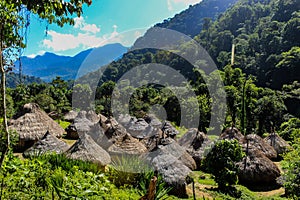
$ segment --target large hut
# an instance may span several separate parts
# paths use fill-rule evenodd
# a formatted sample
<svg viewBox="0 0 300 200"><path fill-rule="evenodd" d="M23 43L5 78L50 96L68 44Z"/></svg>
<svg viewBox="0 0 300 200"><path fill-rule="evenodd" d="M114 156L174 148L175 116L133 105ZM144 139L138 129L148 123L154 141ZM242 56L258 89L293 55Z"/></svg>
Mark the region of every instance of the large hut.
<svg viewBox="0 0 300 200"><path fill-rule="evenodd" d="M17 132L19 136L19 143L17 146L17 150L23 150L30 147L44 136L48 130L53 136L57 137L61 137L64 133L64 129L44 112L37 104L33 103L29 103L24 105L22 111L16 116L11 120L9 122L9 129Z"/></svg>
<svg viewBox="0 0 300 200"><path fill-rule="evenodd" d="M251 149L250 147L246 153L246 156L241 162L237 163L239 170L238 177L239 175L239 181L243 184L254 188L257 186L269 186L267 187L275 186L277 185L276 180L280 175L280 171L277 166L260 151L252 147Z"/></svg>
<svg viewBox="0 0 300 200"><path fill-rule="evenodd" d="M190 168L189 168L181 161L175 156L165 151L161 150L158 149L148 153L145 155L143 157L155 171L162 175L163 179L167 184L167 185L172 187L172 189L171 193L179 197L183 197L183 198L187 197L187 193L186 188L187 184L189 184L189 176L192 172Z"/></svg>
<svg viewBox="0 0 300 200"><path fill-rule="evenodd" d="M277 157L277 153L276 153L275 149L266 142L259 136L255 134L248 134L250 135L246 135L243 142L243 147L244 151L247 151L247 145L252 147L254 149L256 149L262 152L266 157L270 159L274 159Z"/></svg>
<svg viewBox="0 0 300 200"><path fill-rule="evenodd" d="M283 154L291 150L292 147L282 138L276 133L271 133L265 138L264 139L265 142L274 148L277 154L277 157L281 157L281 154Z"/></svg>
<svg viewBox="0 0 300 200"><path fill-rule="evenodd" d="M52 135L48 130L47 132L43 138L42 138L31 147L24 152L23 151L23 156L26 157L37 156L42 155L48 153L54 153L59 154L63 153L69 149L69 147L66 143Z"/></svg>
<svg viewBox="0 0 300 200"><path fill-rule="evenodd" d="M92 139L92 137L84 133L85 134L80 135L79 139L76 142L66 153L67 157L74 159L92 162L97 164L101 166L105 166L109 164L111 162L111 158L109 154Z"/></svg>
<svg viewBox="0 0 300 200"><path fill-rule="evenodd" d="M214 143L204 134L206 133L200 132L198 129L194 128L190 128L178 141L179 145L180 145L185 148L188 153L192 156L196 163L197 167L197 169L199 169L201 164L201 160L205 157L206 149L211 147L210 146Z"/></svg>

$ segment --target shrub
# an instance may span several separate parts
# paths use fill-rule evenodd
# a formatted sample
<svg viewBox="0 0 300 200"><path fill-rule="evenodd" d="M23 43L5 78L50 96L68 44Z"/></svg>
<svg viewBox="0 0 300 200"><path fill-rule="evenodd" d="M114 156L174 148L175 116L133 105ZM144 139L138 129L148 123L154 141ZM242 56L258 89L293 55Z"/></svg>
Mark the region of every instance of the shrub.
<svg viewBox="0 0 300 200"><path fill-rule="evenodd" d="M208 172L214 175L215 180L218 185L219 189L224 190L230 186L237 184L238 178L237 174L238 172L238 168L235 163L239 161L243 158L243 154L242 149L237 140L230 141L228 140L219 140L207 155L203 162L203 168Z"/></svg>
<svg viewBox="0 0 300 200"><path fill-rule="evenodd" d="M284 185L285 191L287 196L295 199L299 199L300 195L300 138L297 138L294 145L293 146L294 150L284 155L284 159L282 162L282 167L284 171Z"/></svg>

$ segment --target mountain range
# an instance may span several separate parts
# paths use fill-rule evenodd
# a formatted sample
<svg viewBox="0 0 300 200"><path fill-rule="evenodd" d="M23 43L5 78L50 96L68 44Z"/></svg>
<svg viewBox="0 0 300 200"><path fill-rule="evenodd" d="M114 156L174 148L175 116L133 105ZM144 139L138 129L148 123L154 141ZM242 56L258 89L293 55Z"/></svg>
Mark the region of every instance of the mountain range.
<svg viewBox="0 0 300 200"><path fill-rule="evenodd" d="M20 61L15 62L15 67L17 74L21 60L22 74L38 77L44 81L48 82L58 76L65 80L69 80L74 79L77 75L79 69L81 68L81 72L79 76L81 76L87 73L94 71L107 64L115 60L127 52L127 48L122 45L118 43L113 44L108 44L104 46L90 49L83 51L72 57L68 56L57 55L53 53L47 52L42 55L39 55L33 58L25 56L21 56ZM80 67L84 64L84 69Z"/></svg>

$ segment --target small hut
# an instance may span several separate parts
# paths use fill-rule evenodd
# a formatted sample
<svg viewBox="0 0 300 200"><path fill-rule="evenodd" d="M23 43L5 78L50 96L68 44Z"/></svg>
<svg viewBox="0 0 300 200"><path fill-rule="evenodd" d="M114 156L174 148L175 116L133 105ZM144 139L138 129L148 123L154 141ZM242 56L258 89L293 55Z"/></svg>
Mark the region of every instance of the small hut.
<svg viewBox="0 0 300 200"><path fill-rule="evenodd" d="M262 152L267 158L271 159L275 159L277 156L277 154L274 148L267 143L259 136L255 134L248 134L250 135L246 135L242 145L245 152L246 151L248 142L248 149L250 145L253 149L256 149Z"/></svg>
<svg viewBox="0 0 300 200"><path fill-rule="evenodd" d="M168 137L170 137L174 139L179 133L179 132L169 121L165 121L163 125L161 131L162 129L163 134Z"/></svg>
<svg viewBox="0 0 300 200"><path fill-rule="evenodd" d="M147 150L147 148L137 139L134 138L127 133L126 134L115 138L114 144L109 147L108 149L109 153L116 154L135 154L139 155L146 152Z"/></svg>
<svg viewBox="0 0 300 200"><path fill-rule="evenodd" d="M91 110L86 113L86 118L92 122L93 123L98 123L100 119L100 117L93 111Z"/></svg>
<svg viewBox="0 0 300 200"><path fill-rule="evenodd" d="M96 143L92 138L92 137L84 133L85 134L80 135L80 137L77 141L66 153L67 157L73 159L87 161L95 163L101 166L105 166L109 164L111 162L111 158L109 154Z"/></svg>
<svg viewBox="0 0 300 200"><path fill-rule="evenodd" d="M63 117L65 121L72 122L70 123L74 122L74 121L78 114L79 113L73 110L70 111L63 116L65 117Z"/></svg>
<svg viewBox="0 0 300 200"><path fill-rule="evenodd" d="M60 140L54 136L48 131L47 132L43 138L42 138L31 147L24 152L23 151L23 156L26 157L37 156L48 153L55 153L59 154L63 153L69 149L69 146L64 142Z"/></svg>
<svg viewBox="0 0 300 200"><path fill-rule="evenodd" d="M227 128L221 133L220 138L222 139L226 139L230 140L234 139L238 140L240 144L242 144L244 140L243 141L244 137L244 136L238 129L234 127L229 127L231 128Z"/></svg>
<svg viewBox="0 0 300 200"><path fill-rule="evenodd" d="M74 122L67 127L66 130L67 133L66 138L71 139L78 139L80 134L86 133L90 131L90 128L96 123L91 122L86 116L86 111L80 111L77 116L74 120Z"/></svg>
<svg viewBox="0 0 300 200"><path fill-rule="evenodd" d="M162 123L155 115L151 114L144 116L144 120L151 126L158 129L162 128Z"/></svg>
<svg viewBox="0 0 300 200"><path fill-rule="evenodd" d="M11 120L10 120L8 124L10 130L16 131L19 135L19 143L17 147L18 150L22 150L30 147L36 142L42 138L48 130L54 137L61 137L64 133L64 129L57 123L52 119L42 110L40 108L37 104L33 103L29 103L24 105L22 111L16 116Z"/></svg>
<svg viewBox="0 0 300 200"><path fill-rule="evenodd" d="M135 121L129 122L130 123L126 126L128 127L127 130L132 136L138 139L142 139L153 136L156 134L157 134L157 129L154 128L147 123L144 119L140 118L138 120L134 122Z"/></svg>
<svg viewBox="0 0 300 200"><path fill-rule="evenodd" d="M280 171L277 166L260 151L258 150L253 148L249 148L246 156L242 161L237 163L239 170L238 177L239 175L239 181L243 184L251 187L260 185L261 186L266 185L270 186L273 185L277 185L276 180L280 175Z"/></svg>
<svg viewBox="0 0 300 200"><path fill-rule="evenodd" d="M264 141L274 148L276 152L278 157L280 157L280 155L285 153L291 150L292 147L282 138L276 133L270 133L265 139L264 137Z"/></svg>
<svg viewBox="0 0 300 200"><path fill-rule="evenodd" d="M190 128L178 141L178 142L181 146L185 148L188 153L192 156L196 163L197 167L197 169L200 169L201 161L205 156L206 149L211 147L211 146L213 143L206 135L205 133L201 132L197 129L195 128Z"/></svg>

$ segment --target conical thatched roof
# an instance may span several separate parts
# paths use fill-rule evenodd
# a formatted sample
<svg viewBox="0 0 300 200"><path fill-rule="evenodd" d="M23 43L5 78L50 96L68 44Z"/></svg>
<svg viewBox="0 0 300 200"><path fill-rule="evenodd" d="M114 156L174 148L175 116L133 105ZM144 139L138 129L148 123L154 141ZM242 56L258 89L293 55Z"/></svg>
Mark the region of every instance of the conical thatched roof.
<svg viewBox="0 0 300 200"><path fill-rule="evenodd" d="M188 153L192 156L195 161L197 165L198 170L199 169L201 164L201 160L205 157L205 152L206 148L208 148L214 143L202 132L198 131L198 129L194 128L190 128L178 141L178 143L187 150Z"/></svg>
<svg viewBox="0 0 300 200"><path fill-rule="evenodd" d="M280 171L276 165L274 163L258 150L250 148L248 151L248 155L240 162L238 163L237 164L239 168L239 174L238 174L240 182L247 185L264 184L276 184L276 180L280 175Z"/></svg>
<svg viewBox="0 0 300 200"><path fill-rule="evenodd" d="M95 123L91 122L88 118L87 120L86 113L87 115L86 111L80 111L77 116L74 120L73 123L69 125L66 129L67 134L66 137L70 139L78 139L80 134L87 133L89 132L91 128Z"/></svg>
<svg viewBox="0 0 300 200"><path fill-rule="evenodd" d="M277 154L274 148L267 143L259 136L255 134L250 134L246 136L242 146L246 152L247 144L247 139L248 141L250 146L254 149L260 150L264 155L270 159L275 159L277 156Z"/></svg>
<svg viewBox="0 0 300 200"><path fill-rule="evenodd" d="M104 166L108 165L111 161L110 155L95 142L90 136L86 134L82 134L75 144L66 152L66 154L69 158L74 159L86 161L88 161L99 164L99 165Z"/></svg>
<svg viewBox="0 0 300 200"><path fill-rule="evenodd" d="M24 141L36 141L42 138L48 130L53 136L57 137L61 137L64 133L64 131L62 127L48 116L37 104L33 103L27 103L29 104L25 104L21 113L19 113L18 117L9 121L9 129L14 130L19 134L19 138L21 142Z"/></svg>
<svg viewBox="0 0 300 200"><path fill-rule="evenodd" d="M178 144L175 140L171 138L166 138L168 139L161 139L159 144L153 149L149 153L155 156L156 155L163 154L167 154L171 155L176 158L192 170L195 170L196 168L196 164L193 158L189 155L185 149Z"/></svg>
<svg viewBox="0 0 300 200"><path fill-rule="evenodd" d="M74 121L78 114L79 113L73 110L70 111L64 115L64 120L72 123Z"/></svg>
<svg viewBox="0 0 300 200"><path fill-rule="evenodd" d="M149 114L151 115L146 115L144 118L145 121L151 126L155 128L160 129L162 128L162 123L155 115Z"/></svg>
<svg viewBox="0 0 300 200"><path fill-rule="evenodd" d="M133 117L127 114L123 115L122 113L117 119L117 121L125 127L126 127L126 128L130 126L132 122L136 122L137 121L136 117Z"/></svg>
<svg viewBox="0 0 300 200"><path fill-rule="evenodd" d="M187 178L190 174L192 171L185 165L184 165L182 161L178 160L178 158L170 154L164 153L161 151L157 151L159 152L151 152L145 155L144 159L152 166L155 171L162 175L163 179L169 186L173 187L172 193L180 197L186 197L186 185L188 184L187 179Z"/></svg>
<svg viewBox="0 0 300 200"><path fill-rule="evenodd" d="M24 152L23 151L23 156L26 157L41 155L47 153L52 153L54 152L58 154L62 153L68 150L69 148L69 146L64 142L60 140L47 131L47 132L42 139L41 139L37 142L31 147Z"/></svg>
<svg viewBox="0 0 300 200"><path fill-rule="evenodd" d="M96 123L99 122L100 118L94 111L91 110L86 113L86 118L92 122L92 123Z"/></svg>
<svg viewBox="0 0 300 200"><path fill-rule="evenodd" d="M239 143L242 143L244 138L244 136L238 129L234 127L229 127L231 128L227 128L221 133L220 138L222 139L226 139L230 140L235 139L239 141Z"/></svg>
<svg viewBox="0 0 300 200"><path fill-rule="evenodd" d="M169 121L165 121L163 125L162 130L165 135L169 137L175 138L177 134L178 136L179 132Z"/></svg>
<svg viewBox="0 0 300 200"><path fill-rule="evenodd" d="M140 119L127 125L128 126L127 130L132 136L136 138L141 139L148 137L154 136L157 132L157 129L154 128L147 123L144 119L140 118Z"/></svg>
<svg viewBox="0 0 300 200"><path fill-rule="evenodd" d="M120 136L116 138L114 144L108 148L108 150L110 153L121 154L141 154L146 152L147 150L145 146L137 139L134 138L127 133L124 135Z"/></svg>
<svg viewBox="0 0 300 200"><path fill-rule="evenodd" d="M264 141L274 148L277 153L277 156L281 156L280 155L287 152L291 150L292 147L282 138L276 133L270 133L265 139L264 137Z"/></svg>

